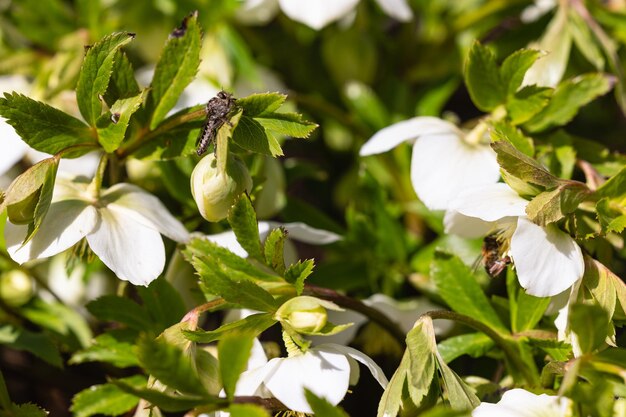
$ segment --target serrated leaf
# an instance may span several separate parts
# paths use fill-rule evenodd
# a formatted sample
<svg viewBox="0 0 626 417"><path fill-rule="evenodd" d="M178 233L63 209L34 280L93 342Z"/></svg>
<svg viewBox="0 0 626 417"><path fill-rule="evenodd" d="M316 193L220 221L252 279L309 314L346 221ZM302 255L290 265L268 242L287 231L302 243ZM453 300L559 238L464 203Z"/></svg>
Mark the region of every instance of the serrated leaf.
<svg viewBox="0 0 626 417"><path fill-rule="evenodd" d="M136 355L134 344L124 341L117 340L112 334L104 333L95 338L93 344L88 347L73 354L68 363L71 364L78 364L88 362L102 362L109 363L119 368L123 368L135 366L139 366L139 361Z"/></svg>
<svg viewBox="0 0 626 417"><path fill-rule="evenodd" d="M403 389L407 379L408 371L410 364L410 360L408 351L405 351L401 361L384 391L378 406L377 417L394 417L398 415L403 403Z"/></svg>
<svg viewBox="0 0 626 417"><path fill-rule="evenodd" d="M530 346L540 349L547 353L550 357L556 361L560 361L565 362L571 359L572 353L572 348L570 344L566 342L553 339L543 339L528 337L527 342Z"/></svg>
<svg viewBox="0 0 626 417"><path fill-rule="evenodd" d="M218 357L220 365L220 374L225 393L229 399L233 398L237 382L242 372L246 371L248 360L250 356L255 335L249 333L233 332L228 332L218 341Z"/></svg>
<svg viewBox="0 0 626 417"><path fill-rule="evenodd" d="M304 288L304 282L313 271L315 265L313 259L309 259L304 261L299 261L294 264L290 265L285 272L284 277L287 282L294 284L296 291L297 295L301 295Z"/></svg>
<svg viewBox="0 0 626 417"><path fill-rule="evenodd" d="M522 84L526 72L535 62L541 55L541 52L537 50L527 49L521 49L508 56L503 62L500 71L501 82L506 90L508 95L512 95L516 93L518 89Z"/></svg>
<svg viewBox="0 0 626 417"><path fill-rule="evenodd" d="M63 367L63 360L58 349L52 341L50 336L40 333L36 333L23 329L18 328L7 324L0 327L0 345L6 345L11 348L29 352L48 363L59 368Z"/></svg>
<svg viewBox="0 0 626 417"><path fill-rule="evenodd" d="M246 97L237 99L237 106L242 108L245 116L250 117L255 117L267 113L271 113L278 109L286 100L287 96L281 93L275 92L270 93L263 93L253 94Z"/></svg>
<svg viewBox="0 0 626 417"><path fill-rule="evenodd" d="M224 407L228 404L226 400L222 398L209 396L201 397L197 396L172 394L159 391L142 386L138 386L132 385L122 380L114 380L110 382L124 391L137 397L142 398L164 411L173 412L185 411L198 406L203 406L203 410L207 412L213 411Z"/></svg>
<svg viewBox="0 0 626 417"><path fill-rule="evenodd" d="M251 404L232 404L228 409L229 414L230 412L230 417L271 417L269 413L263 408L259 406Z"/></svg>
<svg viewBox="0 0 626 417"><path fill-rule="evenodd" d="M607 198L601 198L596 205L597 218L604 234L611 233L621 233L626 227L626 207Z"/></svg>
<svg viewBox="0 0 626 417"><path fill-rule="evenodd" d="M524 127L531 132L539 132L549 128L566 124L577 114L580 108L592 101L596 98L605 94L613 87L613 83L608 75L597 73L592 73L579 76L562 82L556 89L549 103L544 110L525 123Z"/></svg>
<svg viewBox="0 0 626 417"><path fill-rule="evenodd" d="M199 330L183 332L186 338L197 343L209 343L219 339L223 336L233 332L237 332L249 334L256 336L258 335L277 322L273 317L272 314L266 313L261 313L248 316L243 319L233 322L225 324L214 330L210 331Z"/></svg>
<svg viewBox="0 0 626 417"><path fill-rule="evenodd" d="M444 362L448 363L461 356L466 354L475 358L483 356L495 346L494 342L489 337L482 333L471 333L452 337L451 337L439 343L437 348Z"/></svg>
<svg viewBox="0 0 626 417"><path fill-rule="evenodd" d="M151 375L167 386L175 389L183 393L200 395L207 394L198 376L191 357L188 352L183 351L180 347L169 342L160 335L156 340L148 336L144 336L139 339L137 346L137 355L142 367Z"/></svg>
<svg viewBox="0 0 626 417"><path fill-rule="evenodd" d="M106 102L110 107L118 100L136 96L142 92L134 76L134 70L127 56L122 50L118 50L114 59L114 64L112 69L112 73L107 90L104 96Z"/></svg>
<svg viewBox="0 0 626 417"><path fill-rule="evenodd" d="M610 319L602 307L595 304L584 304L578 303L570 306L568 321L571 331L577 336L577 340L583 353L590 353L599 348L603 345L609 331L609 323Z"/></svg>
<svg viewBox="0 0 626 417"><path fill-rule="evenodd" d="M56 154L68 148L73 147L73 152L63 155L67 157L76 157L89 152L97 148L98 144L89 127L79 120L53 107L17 93L11 94L6 93L4 98L0 98L0 113L30 147L39 151L51 154Z"/></svg>
<svg viewBox="0 0 626 417"><path fill-rule="evenodd" d="M197 21L197 12L193 12L183 20L181 27L173 31L170 35L156 66L152 81L148 104L148 108L153 110L150 126L152 130L156 128L174 106L185 88L195 77L200 61L201 35L200 28Z"/></svg>
<svg viewBox="0 0 626 417"><path fill-rule="evenodd" d="M275 228L268 235L263 245L265 259L265 263L278 273L282 276L285 272L284 249L284 244L287 237L287 234L285 230L280 228Z"/></svg>
<svg viewBox="0 0 626 417"><path fill-rule="evenodd" d="M512 124L517 125L524 123L536 115L549 104L553 90L550 88L533 85L527 86L508 98L506 104L507 114Z"/></svg>
<svg viewBox="0 0 626 417"><path fill-rule="evenodd" d="M502 323L499 317L478 284L471 271L459 258L453 255L439 251L437 251L431 265L431 276L439 291L439 294L444 300L453 310L471 317L491 327L505 332L506 328Z"/></svg>
<svg viewBox="0 0 626 417"><path fill-rule="evenodd" d="M123 391L114 384L106 383L108 384L95 385L81 391L73 397L70 409L75 417L88 417L95 415L117 416L125 413L130 410L138 404L139 398ZM137 386L145 385L146 381L145 377L138 375L120 380L130 385Z"/></svg>
<svg viewBox="0 0 626 417"><path fill-rule="evenodd" d="M575 210L581 202L592 193L583 183L573 181L563 180L557 188L552 190L543 192L533 198L528 204L525 210L530 220L539 225L544 226L559 220Z"/></svg>
<svg viewBox="0 0 626 417"><path fill-rule="evenodd" d="M491 146L497 154L497 160L502 169L506 171L511 175L526 182L533 184L542 186L549 189L557 187L560 184L561 180L548 172L544 167L534 160L516 149L508 141L498 141L491 144Z"/></svg>
<svg viewBox="0 0 626 417"><path fill-rule="evenodd" d="M112 321L124 324L138 331L145 331L152 328L152 322L146 310L136 303L127 298L110 295L106 295L98 298L87 304L86 308L90 313L102 321Z"/></svg>
<svg viewBox="0 0 626 417"><path fill-rule="evenodd" d="M465 68L465 82L470 96L476 107L483 111L488 112L494 109L506 101L507 86L503 84L499 70L493 52L476 41L470 49Z"/></svg>
<svg viewBox="0 0 626 417"><path fill-rule="evenodd" d="M49 415L49 412L32 403L18 404L20 405L14 404L12 407L10 417L45 417Z"/></svg>
<svg viewBox="0 0 626 417"><path fill-rule="evenodd" d="M432 319L425 317L419 320L415 325L407 334L406 340L410 361L407 377L411 399L415 405L419 406L424 398L428 393L435 374L436 360L435 361L436 344Z"/></svg>
<svg viewBox="0 0 626 417"><path fill-rule="evenodd" d="M121 99L117 100L111 107L109 112L105 113L97 122L97 129L99 142L107 153L115 152L125 138L125 134L129 124L131 116L138 110L144 101L148 90L143 90L141 93L133 97Z"/></svg>
<svg viewBox="0 0 626 417"><path fill-rule="evenodd" d="M492 123L493 128L491 131L491 135L492 141L506 140L512 144L517 150L530 157L534 156L534 144L532 139L524 135L522 131L508 123L501 121Z"/></svg>
<svg viewBox="0 0 626 417"><path fill-rule="evenodd" d="M340 408L333 405L325 399L317 396L311 391L305 387L305 396L315 415L327 417L349 417L347 413Z"/></svg>
<svg viewBox="0 0 626 417"><path fill-rule="evenodd" d="M237 238L237 240L242 247L247 252L250 257L264 263L263 253L259 234L257 220L255 212L249 197L244 192L237 200L231 208L228 215L228 221Z"/></svg>
<svg viewBox="0 0 626 417"><path fill-rule="evenodd" d="M301 115L296 113L270 113L253 118L258 122L266 129L277 134L298 138L307 138L313 130L317 128L317 124L303 120Z"/></svg>
<svg viewBox="0 0 626 417"><path fill-rule="evenodd" d="M610 178L594 192L598 199L605 198L615 200L619 204L626 206L626 166L623 166L618 173Z"/></svg>
<svg viewBox="0 0 626 417"><path fill-rule="evenodd" d="M273 150L275 146L270 146L269 140L266 132L263 126L255 119L242 115L236 127L233 132L232 139L234 143L242 148L256 153L260 153L265 155L274 156Z"/></svg>
<svg viewBox="0 0 626 417"><path fill-rule="evenodd" d="M106 36L88 49L80 72L76 88L76 93L78 106L81 113L84 118L90 125L95 126L96 122L102 111L102 99L107 89L111 75L116 54L119 49L134 39L135 34L126 32L119 32Z"/></svg>
<svg viewBox="0 0 626 417"><path fill-rule="evenodd" d="M471 389L453 370L449 368L439 355L436 355L438 368L441 374L445 394L450 405L455 410L472 410L480 404L480 401L476 395Z"/></svg>

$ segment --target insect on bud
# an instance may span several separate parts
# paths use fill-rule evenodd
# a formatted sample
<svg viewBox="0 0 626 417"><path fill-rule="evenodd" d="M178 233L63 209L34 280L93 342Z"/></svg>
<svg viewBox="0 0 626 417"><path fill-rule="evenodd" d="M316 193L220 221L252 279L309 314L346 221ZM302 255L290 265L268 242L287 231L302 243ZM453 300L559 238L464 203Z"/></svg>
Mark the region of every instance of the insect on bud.
<svg viewBox="0 0 626 417"><path fill-rule="evenodd" d="M229 154L224 175L219 171L215 154L209 154L201 159L194 169L191 176L191 191L200 213L208 221L217 222L227 217L229 210L237 197L245 191L250 192L252 188L252 179L244 163Z"/></svg>

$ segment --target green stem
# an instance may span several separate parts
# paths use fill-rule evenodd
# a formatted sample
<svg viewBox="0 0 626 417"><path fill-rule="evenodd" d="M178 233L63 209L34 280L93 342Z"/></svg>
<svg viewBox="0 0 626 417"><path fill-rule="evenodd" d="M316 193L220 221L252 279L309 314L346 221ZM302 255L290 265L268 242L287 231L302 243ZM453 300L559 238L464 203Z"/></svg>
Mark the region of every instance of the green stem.
<svg viewBox="0 0 626 417"><path fill-rule="evenodd" d="M104 175L108 162L108 156L105 152L101 158L93 179L89 186L88 190L95 199L99 199L101 191L102 186L102 182Z"/></svg>
<svg viewBox="0 0 626 417"><path fill-rule="evenodd" d="M490 327L479 321L470 317L455 312L443 310L438 310L424 313L432 319L446 319L462 323L483 333L493 340L498 347L502 350L509 361L513 365L519 370L528 384L533 386L537 383L536 378L520 357L513 345L515 342L497 332Z"/></svg>
<svg viewBox="0 0 626 417"><path fill-rule="evenodd" d="M181 115L170 119L160 125L154 130L144 130L139 133L134 141L125 147L117 150L116 153L119 159L122 160L133 153L151 140L163 134L168 131L186 123L202 120L206 117L206 109L204 106L202 109Z"/></svg>

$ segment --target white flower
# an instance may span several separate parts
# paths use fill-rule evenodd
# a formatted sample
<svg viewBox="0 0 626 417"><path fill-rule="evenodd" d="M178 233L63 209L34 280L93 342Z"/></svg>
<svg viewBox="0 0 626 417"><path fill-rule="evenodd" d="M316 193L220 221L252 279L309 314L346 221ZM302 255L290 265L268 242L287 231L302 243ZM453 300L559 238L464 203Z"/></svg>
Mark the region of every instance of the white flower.
<svg viewBox="0 0 626 417"><path fill-rule="evenodd" d="M136 285L147 285L159 276L165 266L165 251L161 233L178 242L186 242L189 236L183 225L171 215L157 198L134 185L122 183L103 191L98 198L94 196L87 183L58 178L55 186L52 203L38 232L26 244L22 243L28 232L28 225L17 225L7 222L5 229L5 235L7 250L12 258L20 264L30 260L46 258L64 251L85 237L93 252L121 279L129 281Z"/></svg>
<svg viewBox="0 0 626 417"><path fill-rule="evenodd" d="M318 396L324 398L334 405L338 404L345 396L349 386L357 383L359 378L359 367L357 362L364 364L384 389L388 382L383 372L373 360L358 350L348 347L332 344L324 344L309 349L302 354L284 358L275 358L260 367L246 371L241 376L236 386L235 395L240 396L254 395L266 398L274 397L293 410L305 413L313 413L305 397L305 387Z"/></svg>
<svg viewBox="0 0 626 417"><path fill-rule="evenodd" d="M379 131L362 146L360 156L366 156L386 152L404 142L413 142L411 169L411 180L417 195L430 210L446 210L450 200L469 187L497 182L500 176L500 168L496 160L496 155L488 145L468 143L465 139L465 134L453 124L435 117L416 117L389 126Z"/></svg>
<svg viewBox="0 0 626 417"><path fill-rule="evenodd" d="M571 400L567 398L543 394L537 395L522 389L513 389L504 393L500 401L496 404L482 403L472 411L472 417L571 417L573 414L573 404Z"/></svg>
<svg viewBox="0 0 626 417"><path fill-rule="evenodd" d="M285 14L290 18L314 29L319 30L331 23L341 19L351 14L360 0L317 0L313 1L293 0L246 0L237 15L240 20L247 23L258 24L266 23L273 17L277 10L277 3ZM400 21L408 21L413 18L413 14L406 0L375 0L382 10L388 15Z"/></svg>
<svg viewBox="0 0 626 417"><path fill-rule="evenodd" d="M468 238L482 236L497 232L502 254L508 254L513 260L520 284L529 294L540 297L552 296L560 293L570 287L583 276L584 262L581 249L571 237L552 224L544 227L535 224L528 219L525 211L528 201L522 198L506 184L499 183L476 187L460 194L457 199L452 201L444 219L446 231Z"/></svg>

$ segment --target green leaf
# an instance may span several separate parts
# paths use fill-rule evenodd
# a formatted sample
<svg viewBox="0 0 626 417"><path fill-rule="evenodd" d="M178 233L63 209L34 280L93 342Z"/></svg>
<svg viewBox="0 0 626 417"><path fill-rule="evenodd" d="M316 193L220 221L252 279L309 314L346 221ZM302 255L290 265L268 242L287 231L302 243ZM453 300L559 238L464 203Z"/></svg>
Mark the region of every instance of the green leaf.
<svg viewBox="0 0 626 417"><path fill-rule="evenodd" d="M304 282L313 271L315 266L314 261L315 260L309 259L304 261L299 261L294 264L290 265L285 272L284 277L287 282L294 284L296 291L297 295L301 295L304 288Z"/></svg>
<svg viewBox="0 0 626 417"><path fill-rule="evenodd" d="M148 311L153 328L159 332L180 322L187 311L183 300L179 292L164 278L160 278L151 282L148 287L138 287L137 290L143 302L143 308Z"/></svg>
<svg viewBox="0 0 626 417"><path fill-rule="evenodd" d="M410 359L409 352L405 351L401 361L384 391L378 406L377 417L393 417L397 416L403 404L403 393L410 365Z"/></svg>
<svg viewBox="0 0 626 417"><path fill-rule="evenodd" d="M153 111L150 126L152 130L156 128L174 106L185 88L195 77L200 62L201 32L197 20L197 12L193 12L183 20L180 28L174 30L169 37L158 61L151 84L150 94L148 100L148 108Z"/></svg>
<svg viewBox="0 0 626 417"><path fill-rule="evenodd" d="M117 416L125 413L130 410L138 404L139 400L136 396L125 392L112 383L92 386L78 393L73 397L70 411L72 411L74 417L88 417L95 415ZM137 375L120 380L134 386L140 386L145 384L146 380L143 376Z"/></svg>
<svg viewBox="0 0 626 417"><path fill-rule="evenodd" d="M220 373L225 393L229 399L233 398L235 392L236 384L241 374L246 370L248 360L250 356L255 335L249 333L231 332L224 335L218 342L218 355L220 367Z"/></svg>
<svg viewBox="0 0 626 417"><path fill-rule="evenodd" d="M556 222L575 210L581 202L592 193L585 184L574 181L566 180L562 180L561 184L555 189L543 192L533 198L528 204L525 210L530 220L539 225L544 226Z"/></svg>
<svg viewBox="0 0 626 417"><path fill-rule="evenodd" d="M465 68L465 82L470 96L476 107L483 111L488 112L494 109L505 102L508 85L504 84L493 52L476 41L471 47Z"/></svg>
<svg viewBox="0 0 626 417"><path fill-rule="evenodd" d="M534 144L532 138L525 136L521 130L504 121L492 122L493 129L491 131L491 135L492 141L506 140L510 143L519 151L532 158L534 154Z"/></svg>
<svg viewBox="0 0 626 417"><path fill-rule="evenodd" d="M73 354L68 363L71 364L78 364L88 362L102 362L109 363L119 368L125 368L135 366L139 366L140 364L135 352L134 344L116 339L112 334L105 333L96 337L92 345L84 349Z"/></svg>
<svg viewBox="0 0 626 417"><path fill-rule="evenodd" d="M298 138L307 138L313 130L317 128L317 124L304 120L300 114L294 113L272 113L268 114L264 114L254 118L258 122L267 130L277 134Z"/></svg>
<svg viewBox="0 0 626 417"><path fill-rule="evenodd" d="M624 166L617 174L610 178L595 191L595 195L598 199L605 198L615 200L619 204L626 206L626 166Z"/></svg>
<svg viewBox="0 0 626 417"><path fill-rule="evenodd" d="M50 414L45 410L32 403L26 403L24 404L18 404L20 405L13 404L11 408L11 414L8 415L11 417L45 417Z"/></svg>
<svg viewBox="0 0 626 417"><path fill-rule="evenodd" d="M592 101L596 98L605 94L613 87L613 83L610 77L604 74L596 73L592 73L579 76L562 82L556 89L547 107L524 125L527 130L531 132L540 132L552 127L564 125L570 121L578 112L580 108Z"/></svg>
<svg viewBox="0 0 626 417"><path fill-rule="evenodd" d="M208 396L201 397L197 396L172 394L163 392L145 387L145 385L141 386L133 385L128 383L123 380L114 380L110 382L115 385L125 392L146 400L157 407L167 412L174 412L185 411L198 406L203 406L203 410L208 412L223 408L229 403L223 398Z"/></svg>
<svg viewBox="0 0 626 417"><path fill-rule="evenodd" d="M597 218L604 234L612 233L621 233L626 227L626 207L620 204L615 203L614 201L607 198L601 198L596 205Z"/></svg>
<svg viewBox="0 0 626 417"><path fill-rule="evenodd" d="M585 304L577 303L570 306L568 321L572 332L577 336L578 342L583 353L590 353L604 345L604 342L609 332L609 326L610 318L608 318L606 312L601 306L594 304Z"/></svg>
<svg viewBox="0 0 626 417"><path fill-rule="evenodd" d="M136 96L142 92L134 76L134 70L127 56L122 50L118 50L114 59L114 64L112 69L112 73L107 90L104 96L106 103L111 107L116 101Z"/></svg>
<svg viewBox="0 0 626 417"><path fill-rule="evenodd" d="M233 322L225 324L214 330L210 331L199 330L183 332L186 338L192 341L200 343L209 343L218 340L232 332L236 332L250 334L257 336L277 322L274 318L272 314L266 313L261 313L248 316L243 319Z"/></svg>
<svg viewBox="0 0 626 417"><path fill-rule="evenodd" d="M279 274L283 275L285 272L284 247L284 243L287 237L287 232L281 228L276 228L271 231L267 237L263 245L265 259L265 263Z"/></svg>
<svg viewBox="0 0 626 417"><path fill-rule="evenodd" d="M253 94L243 98L237 99L236 105L243 109L244 115L248 117L255 117L267 113L271 113L278 109L286 100L287 96L281 93L275 92L270 93L265 93Z"/></svg>
<svg viewBox="0 0 626 417"><path fill-rule="evenodd" d="M500 75L501 81L509 96L515 94L520 86L521 86L525 75L528 70L542 54L541 51L529 49L521 49L511 54L504 60L500 69Z"/></svg>
<svg viewBox="0 0 626 417"><path fill-rule="evenodd" d="M527 182L547 188L552 188L556 187L560 184L561 180L548 172L546 169L533 159L514 148L508 141L498 141L492 143L491 146L497 154L497 160L501 168L513 176Z"/></svg>
<svg viewBox="0 0 626 417"><path fill-rule="evenodd" d="M145 309L131 300L127 298L110 295L106 295L98 298L87 304L87 310L101 321L111 321L118 322L138 331L145 331L153 328L152 322Z"/></svg>
<svg viewBox="0 0 626 417"><path fill-rule="evenodd" d="M565 362L571 359L572 355L572 348L570 344L566 342L553 339L542 339L538 338L528 337L527 339L528 345L542 350L548 354L552 358L556 361L560 361Z"/></svg>
<svg viewBox="0 0 626 417"><path fill-rule="evenodd" d="M15 327L12 325L7 324L0 326L0 345L6 345L11 348L26 351L31 353L37 357L54 366L61 368L63 365L63 360L57 348L48 335L33 332Z"/></svg>
<svg viewBox="0 0 626 417"><path fill-rule="evenodd" d="M345 84L343 94L348 105L352 110L356 117L360 119L367 125L375 130L380 130L390 124L390 116L386 106L377 95L375 91L366 84L356 81L351 81ZM443 91L435 92L426 100L435 101L440 97L447 94L445 87ZM428 103L422 98L422 107L427 107Z"/></svg>
<svg viewBox="0 0 626 417"><path fill-rule="evenodd" d="M227 409L231 417L271 417L269 413L262 407L251 404L233 404Z"/></svg>
<svg viewBox="0 0 626 417"><path fill-rule="evenodd" d="M264 263L264 257L260 240L256 215L250 199L246 194L242 194L237 200L231 208L228 215L228 221L240 244L250 257Z"/></svg>
<svg viewBox="0 0 626 417"><path fill-rule="evenodd" d="M489 337L482 333L470 333L451 337L439 343L437 348L444 362L448 363L461 356L466 354L476 358L483 356L492 349L496 345Z"/></svg>
<svg viewBox="0 0 626 417"><path fill-rule="evenodd" d="M428 393L435 374L436 360L435 361L436 344L432 319L426 317L420 319L408 333L406 338L407 348L409 353L410 361L407 380L409 385L409 391L411 398L415 405L421 404L422 400Z"/></svg>
<svg viewBox="0 0 626 417"><path fill-rule="evenodd" d="M110 111L104 114L97 122L98 139L104 150L108 153L114 152L121 144L125 137L125 134L129 124L131 116L138 110L144 101L147 90L143 90L141 93L133 97L118 100L111 106Z"/></svg>
<svg viewBox="0 0 626 417"><path fill-rule="evenodd" d="M327 417L349 417L347 413L340 408L333 405L325 399L317 396L311 391L305 387L305 396L315 415Z"/></svg>
<svg viewBox="0 0 626 417"><path fill-rule="evenodd" d="M180 347L168 342L162 335L155 339L146 335L139 339L137 347L137 354L142 367L148 372L162 383L183 393L201 395L207 394L199 378L190 354L184 351Z"/></svg>
<svg viewBox="0 0 626 417"><path fill-rule="evenodd" d="M447 399L451 407L455 410L472 410L480 404L480 401L471 389L453 370L449 368L439 355L437 353L437 364L443 381L444 391L447 396Z"/></svg>
<svg viewBox="0 0 626 417"><path fill-rule="evenodd" d="M431 268L431 275L439 291L439 294L444 300L453 310L471 317L489 326L506 332L506 328L502 323L499 317L476 281L470 269L457 257L453 255L439 251L436 251Z"/></svg>
<svg viewBox="0 0 626 417"><path fill-rule="evenodd" d="M67 148L74 147L72 153L63 156L76 157L91 151L98 147L96 140L89 127L79 120L57 109L23 95L15 93L11 94L5 93L4 98L0 98L0 116L4 117L26 143L31 147L39 151L51 154L56 154Z"/></svg>
<svg viewBox="0 0 626 417"><path fill-rule="evenodd" d="M76 89L76 93L79 110L84 118L90 125L95 126L96 122L102 111L102 99L107 89L111 75L116 54L119 49L134 39L135 34L126 32L119 32L106 36L88 49L80 72Z"/></svg>
<svg viewBox="0 0 626 417"><path fill-rule="evenodd" d="M507 99L506 107L508 117L515 126L526 122L536 115L548 105L553 91L551 88L532 85L525 87Z"/></svg>
<svg viewBox="0 0 626 417"><path fill-rule="evenodd" d="M617 301L617 290L616 285L620 279L616 275L600 262L587 255L584 256L585 264L585 271L583 277L583 285L588 291L595 303L602 308L609 319L613 318L616 309Z"/></svg>
<svg viewBox="0 0 626 417"><path fill-rule="evenodd" d="M280 147L273 136L271 144L265 129L260 122L255 119L248 117L243 114L233 132L232 137L232 141L237 145L244 149L257 153L274 156L276 151L276 145L280 150ZM275 155L282 155L282 150L281 150Z"/></svg>

